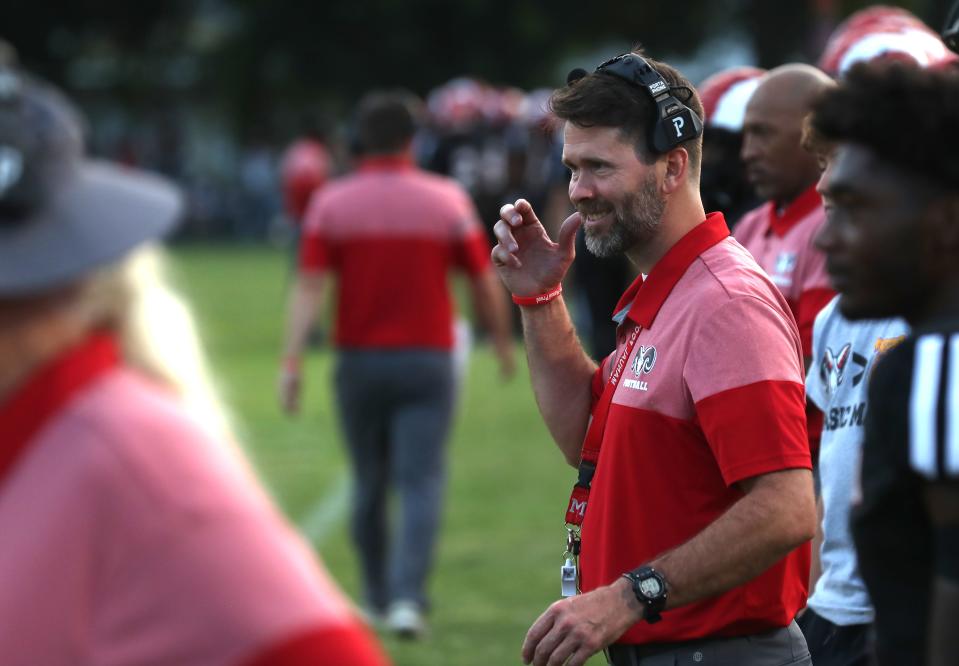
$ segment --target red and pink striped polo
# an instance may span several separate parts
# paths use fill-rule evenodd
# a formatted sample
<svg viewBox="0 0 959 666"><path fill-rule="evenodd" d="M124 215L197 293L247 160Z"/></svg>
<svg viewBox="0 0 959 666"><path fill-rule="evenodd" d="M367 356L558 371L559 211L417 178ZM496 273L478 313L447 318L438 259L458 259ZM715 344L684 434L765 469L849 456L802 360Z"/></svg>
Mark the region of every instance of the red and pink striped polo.
<svg viewBox="0 0 959 666"><path fill-rule="evenodd" d="M613 360L636 325L642 328L612 401L583 528L582 585L584 592L610 583L622 574L691 539L743 496L736 482L783 469L811 467L806 435L801 347L798 334L784 298L746 250L730 236L722 215L714 213L675 244L644 279L641 275L622 297L617 309L619 347L594 375L593 396L598 401ZM760 576L721 595L663 613L662 623L634 625L620 640L628 643L669 642L709 636L745 635L787 625L805 604L810 554L808 544L792 552Z"/></svg>
<svg viewBox="0 0 959 666"><path fill-rule="evenodd" d="M456 267L476 276L489 269L490 245L469 196L455 181L419 170L410 161L394 158L377 158L365 160L356 173L326 186L314 199L308 211L301 252L300 271L307 273L329 270L338 274L338 296L335 338L338 346L352 348L396 348L407 347L449 349L453 346L453 312L447 274Z"/></svg>

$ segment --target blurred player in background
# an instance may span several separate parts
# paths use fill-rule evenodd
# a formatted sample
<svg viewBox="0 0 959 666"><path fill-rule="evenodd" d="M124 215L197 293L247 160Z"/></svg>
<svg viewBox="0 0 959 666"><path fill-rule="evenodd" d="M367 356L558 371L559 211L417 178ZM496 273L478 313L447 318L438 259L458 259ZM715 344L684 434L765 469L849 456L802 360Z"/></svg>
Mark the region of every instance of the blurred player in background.
<svg viewBox="0 0 959 666"><path fill-rule="evenodd" d="M722 211L730 224L734 224L748 211L756 207L760 203L746 177L745 170L741 157L743 124L746 106L758 86L760 78L765 74L765 70L742 66L723 70L709 77L697 87L702 99L705 113L704 124L702 170L700 187L705 211Z"/></svg>
<svg viewBox="0 0 959 666"><path fill-rule="evenodd" d="M933 71L896 63L870 63L853 66L838 87L815 104L811 127L836 147L819 185L827 208L827 222L815 240L826 255L830 275L839 292L838 311L851 320L902 316L912 328L911 336L886 354L871 373L858 504L853 511L852 527L862 575L874 605L880 664L954 664L959 648L955 622L959 612L959 441L954 398L959 387L959 155L952 147L959 145L959 75L952 71Z"/></svg>
<svg viewBox="0 0 959 666"><path fill-rule="evenodd" d="M322 307L327 277L336 275L336 394L354 477L352 533L360 554L366 609L373 618L384 614L388 628L407 638L424 634L429 603L427 587L442 511L446 472L446 446L457 394L454 366L453 302L448 279L454 269L467 273L477 319L487 325L504 377L514 372L513 347L505 295L489 263L489 243L468 194L452 180L422 171L414 165L412 141L417 127L417 102L404 92L372 92L361 101L355 121L362 154L356 173L328 184L310 206L303 235L299 277L291 292L284 365L281 371L280 398L284 410L294 412L299 408L301 360L308 332ZM388 497L393 488L400 497L399 525L394 538L388 536Z"/></svg>
<svg viewBox="0 0 959 666"><path fill-rule="evenodd" d="M280 178L283 195L284 209L289 220L298 232L301 228L310 199L326 182L331 177L333 168L331 156L323 140L323 133L318 127L312 126L289 145L282 156L280 166Z"/></svg>
<svg viewBox="0 0 959 666"><path fill-rule="evenodd" d="M807 376L807 399L825 415L819 466L821 533L814 545L813 578L815 585L808 608L799 620L815 664L822 666L850 666L872 663L875 612L861 574L849 524L851 509L859 500L859 480L869 379L882 356L905 338L909 326L899 318L848 320L839 309L837 296L820 312L813 329L813 360ZM820 65L841 76L857 62L872 60L892 60L935 67L943 63L944 48L938 37L908 12L886 8L870 8L852 15L831 37ZM833 147L807 127L804 146L823 157L823 164L828 164Z"/></svg>
<svg viewBox="0 0 959 666"><path fill-rule="evenodd" d="M950 52L939 35L908 10L897 7L877 5L853 13L833 31L817 64L820 69L836 78L841 78L856 63L877 60L893 60L915 64L921 67L937 68L957 61L956 55Z"/></svg>

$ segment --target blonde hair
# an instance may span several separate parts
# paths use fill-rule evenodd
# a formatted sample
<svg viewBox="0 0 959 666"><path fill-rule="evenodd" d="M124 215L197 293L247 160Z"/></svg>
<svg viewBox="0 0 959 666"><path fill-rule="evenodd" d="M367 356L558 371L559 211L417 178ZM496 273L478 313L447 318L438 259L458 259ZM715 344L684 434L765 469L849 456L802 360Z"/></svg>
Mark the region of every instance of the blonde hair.
<svg viewBox="0 0 959 666"><path fill-rule="evenodd" d="M220 437L235 441L232 420L212 378L202 347L193 315L185 299L174 289L168 276L163 253L159 246L151 244L135 251L115 265L100 270L86 281L83 294L76 302L77 313L92 327L107 326L118 333L125 363L173 391L203 426Z"/></svg>

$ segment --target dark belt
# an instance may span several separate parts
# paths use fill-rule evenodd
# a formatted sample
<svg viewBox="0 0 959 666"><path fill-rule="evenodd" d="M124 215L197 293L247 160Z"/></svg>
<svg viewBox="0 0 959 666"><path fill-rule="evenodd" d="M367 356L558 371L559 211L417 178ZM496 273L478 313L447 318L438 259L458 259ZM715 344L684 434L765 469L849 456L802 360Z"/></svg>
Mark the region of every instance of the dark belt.
<svg viewBox="0 0 959 666"><path fill-rule="evenodd" d="M672 655L680 649L682 644L653 644L647 645L613 644L606 649L607 663L617 666L641 666L641 660L661 655ZM670 659L670 664L675 663Z"/></svg>
<svg viewBox="0 0 959 666"><path fill-rule="evenodd" d="M659 662L656 657L663 656L662 663L671 666L676 663L695 665L701 663L705 666L720 665L734 665L754 663L779 663L788 664L809 656L801 630L792 622L789 626L758 634L739 637L721 638L708 638L674 643L632 644L611 644L606 651L608 662L614 666L658 666Z"/></svg>

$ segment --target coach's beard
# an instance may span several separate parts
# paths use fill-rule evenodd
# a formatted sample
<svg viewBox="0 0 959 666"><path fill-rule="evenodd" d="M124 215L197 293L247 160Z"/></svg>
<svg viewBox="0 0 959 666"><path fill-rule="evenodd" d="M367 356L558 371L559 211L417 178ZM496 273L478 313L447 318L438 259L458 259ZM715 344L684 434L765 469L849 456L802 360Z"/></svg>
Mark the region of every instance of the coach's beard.
<svg viewBox="0 0 959 666"><path fill-rule="evenodd" d="M595 256L602 258L610 257L622 253L639 244L645 243L655 236L665 209L665 201L657 192L655 174L650 173L637 192L626 195L618 205L601 200L584 201L577 207L581 215L585 217L606 211L612 206L613 212L613 220L607 228L584 227L585 246Z"/></svg>

